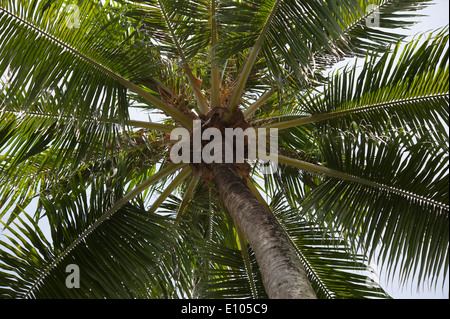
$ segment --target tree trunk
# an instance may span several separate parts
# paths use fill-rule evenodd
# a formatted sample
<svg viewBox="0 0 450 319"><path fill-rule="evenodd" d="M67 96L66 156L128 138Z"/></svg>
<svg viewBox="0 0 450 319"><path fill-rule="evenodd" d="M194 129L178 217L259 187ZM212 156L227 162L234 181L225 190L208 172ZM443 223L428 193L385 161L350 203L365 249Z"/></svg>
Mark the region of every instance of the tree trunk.
<svg viewBox="0 0 450 319"><path fill-rule="evenodd" d="M294 248L284 232L273 216L257 199L239 176L232 164L213 164L214 181L222 199L230 214L245 235L254 252L262 275L263 283L269 298L294 299L312 299L317 298L306 275L306 272L298 257Z"/></svg>

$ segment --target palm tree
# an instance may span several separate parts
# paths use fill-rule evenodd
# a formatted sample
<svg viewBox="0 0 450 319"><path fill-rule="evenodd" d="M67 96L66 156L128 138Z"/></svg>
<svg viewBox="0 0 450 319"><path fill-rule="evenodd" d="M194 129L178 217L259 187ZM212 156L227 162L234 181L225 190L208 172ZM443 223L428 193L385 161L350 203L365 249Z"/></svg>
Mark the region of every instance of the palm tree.
<svg viewBox="0 0 450 319"><path fill-rule="evenodd" d="M375 258L391 276L398 273L402 282L414 276L436 282L439 273L448 269L448 126L448 28L441 29L403 45L396 28L410 26L428 1L284 0L237 1L219 0L147 0L85 1L48 0L0 0L0 216L4 227L0 253L0 296L7 298L336 298L389 297L384 290L368 281L367 264ZM170 153L176 141L169 139L173 129L181 127L193 132L193 120L200 120L203 127L279 129L277 168L267 174L262 161L242 163L172 163ZM326 74L335 63L347 57L362 57L362 67L350 66ZM68 265L78 266L80 288L67 287ZM132 108L162 119L157 122L130 119ZM382 29L367 23L377 12Z"/></svg>

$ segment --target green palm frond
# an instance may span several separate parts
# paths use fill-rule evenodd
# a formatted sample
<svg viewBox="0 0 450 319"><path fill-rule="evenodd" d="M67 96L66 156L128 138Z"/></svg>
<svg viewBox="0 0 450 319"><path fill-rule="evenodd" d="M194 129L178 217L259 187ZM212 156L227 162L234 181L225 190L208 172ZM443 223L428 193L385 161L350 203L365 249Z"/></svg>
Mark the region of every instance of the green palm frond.
<svg viewBox="0 0 450 319"><path fill-rule="evenodd" d="M400 276L405 280L411 274L418 274L420 279L429 278L433 279L437 269L446 269L448 265L448 213L449 209L448 194L448 152L442 151L442 146L436 143L431 133L424 129L418 138L415 131L391 131L382 136L355 124L353 128L345 132L328 129L326 134L321 134L320 143L324 162L327 166L355 177L389 186L383 189L379 187L341 180L329 179L312 191L304 206L305 210L309 209L315 217L341 228L350 238L359 238L358 245L369 252L370 257L374 255L376 249L380 250L378 257L379 262L385 262L390 270L400 262L404 265ZM441 130L440 143L448 143L448 134Z"/></svg>
<svg viewBox="0 0 450 319"><path fill-rule="evenodd" d="M75 94L79 93L87 98L74 115L81 115L85 117L91 115L101 116L101 89L95 99L95 91L103 86L106 96L113 93L116 85L92 65L83 61L76 63L71 63L71 46L76 46L93 51L106 43L89 43L88 39L95 41L96 37L88 34L87 28L91 28L92 21L97 15L99 23L97 29L102 27L101 22L106 23L106 15L96 6L91 3L86 2L82 12L89 12L90 16L82 17L87 22L83 27L69 29L66 24L66 16L62 14L55 20L55 9L42 12L36 6L36 2L20 2L16 4L11 1L3 1L1 9L2 27L1 31L4 36L2 46L2 74L9 69L13 74L13 80L8 87L11 94L23 89L28 84L33 84L22 107L30 106L42 92L62 88L64 83L67 87L73 87L72 81L77 81L80 91L74 92L66 89L64 96L67 103L74 98ZM117 116L114 109L106 109L103 115L104 120L112 116ZM60 105L60 112L67 114L69 109L73 112L73 107ZM122 118L126 113L127 106L122 104L120 108ZM65 3L61 2L52 6L59 8ZM104 35L114 30L103 30ZM103 107L110 107L110 103L106 102Z"/></svg>
<svg viewBox="0 0 450 319"><path fill-rule="evenodd" d="M349 39L349 47L352 53L358 56L365 56L368 50L381 52L387 50L390 44L396 43L404 38L405 34L397 30L406 29L416 23L418 17L422 16L421 10L434 3L427 1L408 0L404 1L390 0L376 1L364 1L362 6L363 12L363 16L349 14L350 19L347 19L344 30L346 35Z"/></svg>
<svg viewBox="0 0 450 319"><path fill-rule="evenodd" d="M323 92L318 94L314 92L301 96L298 103L292 113L298 112L299 116L303 113L308 115L297 119L264 125L268 127L277 127L281 129L312 123L319 123L323 121L332 121L329 125L346 127L354 120L364 121L376 128L383 130L383 124L392 122L398 125L414 125L418 127L425 125L431 126L436 125L448 116L448 57L448 28L445 28L425 39L421 35L402 48L400 43L393 47L392 52L369 54L365 62L360 69L355 66L336 71L325 86Z"/></svg>
<svg viewBox="0 0 450 319"><path fill-rule="evenodd" d="M24 298L104 298L116 298L151 297L155 298L172 297L182 292L167 284L173 274L170 253L176 245L174 241L170 220L159 215L149 214L141 205L128 203L137 193L124 195L121 180L126 172L119 166L115 173L89 177L87 182L73 179L62 189L56 186L40 196L41 212L34 217L17 218L13 226L6 226L4 232L12 234L2 241L1 259L2 277L0 287L3 297ZM66 266L74 263L80 268L83 285L80 289L68 289L64 283L67 277ZM46 238L41 232L38 224L41 219L48 221L52 237ZM162 177L161 170L151 181L155 181Z"/></svg>
<svg viewBox="0 0 450 319"><path fill-rule="evenodd" d="M365 256L351 251L351 247L343 240L339 238L340 234L337 232L331 232L320 226L307 220L299 215L299 211L290 207L281 201L281 196L276 196L272 202L273 211L285 229L296 246L307 271L310 279L315 291L319 298L388 298L389 296L381 288L374 285L368 285L368 278L367 273L369 269L368 262Z"/></svg>
<svg viewBox="0 0 450 319"><path fill-rule="evenodd" d="M64 103L76 100L77 104L76 109L61 102L59 113L78 117L82 120L86 118L117 119L123 123L128 117L128 101L125 97L126 88L138 94L153 106L164 111L188 127L191 125L181 111L169 107L152 92L144 89L132 82L155 82L152 78L162 61L157 49L146 40L145 36L136 30L140 26L122 18L125 8L121 7L113 7L109 4L101 5L93 1L85 1L79 10L82 14L79 27L69 27L67 14L61 8L65 8L69 3L63 0L53 3L46 10L42 10L44 3L36 1L20 1L17 5L12 1L4 0L0 9L2 22L0 32L4 34L1 53L2 61L0 73L4 74L7 69L12 71L14 81L10 83L9 90L14 94L32 84L32 88L27 97L25 106L29 106L43 92L62 90ZM116 107L107 98L117 91L122 94Z"/></svg>
<svg viewBox="0 0 450 319"><path fill-rule="evenodd" d="M158 56L148 47L145 52L141 47L143 40L137 32L130 34L129 28L117 23L119 17L114 10L120 10L107 5L103 7L87 0L79 10L83 15L79 18L82 22L78 28L68 28L66 19L67 15L61 9L68 5L65 1L57 1L43 11L43 3L34 1L3 1L0 9L2 42L0 54L2 63L0 67L0 73L6 77L2 84L2 92L0 98L0 112L3 123L7 116L9 121L15 113L14 130L11 126L6 138L2 139L2 152L8 149L14 160L10 162L9 168L16 168L21 162L50 147L56 149L60 156L54 166L56 172L58 167L64 167L69 162L75 167L95 154L105 158L117 149L118 123L124 124L128 117L129 104L126 87L109 73L109 68L131 79L152 75L158 63Z"/></svg>
<svg viewBox="0 0 450 319"><path fill-rule="evenodd" d="M40 106L56 109L59 104L60 100L40 100L35 106L40 109L33 111L20 111L23 100L17 100L12 103L12 99L0 94L0 103L8 99L8 107L3 108L0 117L2 121L6 125L3 131L4 137L1 142L0 148L4 156L10 157L8 166L3 167L2 171L14 170L22 163L29 161L36 155L49 149L56 150L59 154L58 160L52 164L54 171L70 165L74 169L83 162L87 162L92 158L104 158L116 151L119 144L118 137L120 130L120 126L110 121L103 121L92 119L81 121L75 117L56 117L50 111L42 110Z"/></svg>
<svg viewBox="0 0 450 319"><path fill-rule="evenodd" d="M15 226L21 228L22 233L16 232L11 240L15 247L2 242L2 268L1 295L10 298L117 298L150 297L155 298L170 297L177 292L166 284L170 281L171 274L163 265L166 252L171 248L170 222L157 215L149 216L138 207L126 205L87 238L83 246L78 246L62 261L57 264L45 278L40 279L40 271L45 268L67 243L60 242L63 237L68 242L67 234L74 234L74 227L84 218L73 211L73 221L66 221L53 231L54 243L50 243L36 230L40 228L36 221L33 225L19 224ZM69 289L65 284L67 276L66 267L73 264L79 266L82 285L79 289ZM58 210L68 209L83 209L83 207L65 207ZM49 213L56 214L50 211L50 204L46 204ZM8 254L4 248L8 248L12 251ZM108 243L103 242L108 237ZM94 215L93 210L88 213ZM61 223L61 216L57 217Z"/></svg>
<svg viewBox="0 0 450 319"><path fill-rule="evenodd" d="M131 187L138 185L155 173L154 167L156 163L161 161L166 150L163 144L158 141L160 135L147 131L140 130L135 133L121 133L118 126L111 134L101 121L92 121L85 126L86 131L81 131L76 123L69 119L63 119L57 122L53 117L43 116L34 114L26 115L4 112L1 117L2 144L0 162L0 217L10 213L7 224L38 195L54 185L61 186L68 183L69 179L84 177L90 174L104 174L116 168L116 157L122 155L128 166L127 172ZM46 128L47 123L52 123L53 130L48 132ZM83 139L79 140L79 135L84 135Z"/></svg>

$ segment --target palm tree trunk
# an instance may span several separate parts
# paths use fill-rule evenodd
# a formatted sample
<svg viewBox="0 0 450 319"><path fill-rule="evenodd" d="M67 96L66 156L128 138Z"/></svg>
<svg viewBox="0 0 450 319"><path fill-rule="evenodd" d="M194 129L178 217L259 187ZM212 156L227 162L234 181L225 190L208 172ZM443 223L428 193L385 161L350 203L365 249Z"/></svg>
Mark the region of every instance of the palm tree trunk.
<svg viewBox="0 0 450 319"><path fill-rule="evenodd" d="M317 298L306 275L306 272L298 257L294 248L279 224L268 210L260 203L237 173L233 165L229 164L213 164L214 181L222 199L230 214L245 235L255 254L262 276L265 289L270 298L293 299L310 299Z"/></svg>

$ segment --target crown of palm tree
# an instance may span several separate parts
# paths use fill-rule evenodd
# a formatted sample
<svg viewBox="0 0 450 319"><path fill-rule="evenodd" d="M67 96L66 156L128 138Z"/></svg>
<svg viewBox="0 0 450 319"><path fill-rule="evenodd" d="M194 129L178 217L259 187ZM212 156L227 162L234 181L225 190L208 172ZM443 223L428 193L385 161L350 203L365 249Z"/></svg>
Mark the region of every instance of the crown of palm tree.
<svg viewBox="0 0 450 319"><path fill-rule="evenodd" d="M285 0L236 1L216 0L79 1L76 6L65 0L0 0L0 216L4 228L0 242L0 296L9 298L260 298L281 296L272 283L274 269L267 265L255 234L269 234L257 220L244 220L253 214L250 205L263 212L277 233L273 238L289 251L288 256L315 296L322 298L389 297L381 287L368 283L368 261L376 258L391 275L399 271L402 283L412 277L435 280L442 270L447 277L449 232L448 159L448 27L417 37L405 45L394 29L411 25L429 1ZM262 163L219 165L172 163L170 132L180 126L192 132L194 119L227 127L278 128L278 169L264 175ZM80 288L67 288L66 266L76 264L82 273ZM326 75L326 70L345 57L360 57L364 62L361 67L349 66ZM131 108L158 113L160 122L131 120ZM377 12L381 28L370 26L366 21Z"/></svg>

